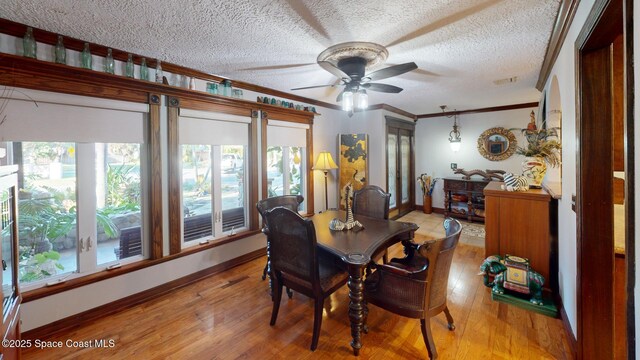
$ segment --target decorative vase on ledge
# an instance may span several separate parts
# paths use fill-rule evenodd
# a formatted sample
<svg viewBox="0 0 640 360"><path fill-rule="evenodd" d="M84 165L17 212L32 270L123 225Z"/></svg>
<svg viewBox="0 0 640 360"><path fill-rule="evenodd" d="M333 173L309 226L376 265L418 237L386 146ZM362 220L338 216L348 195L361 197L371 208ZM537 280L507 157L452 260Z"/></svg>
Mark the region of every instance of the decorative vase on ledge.
<svg viewBox="0 0 640 360"><path fill-rule="evenodd" d="M526 157L522 163L522 167L523 175L528 179L530 188L541 188L542 181L547 171L547 167L545 161L542 157Z"/></svg>
<svg viewBox="0 0 640 360"><path fill-rule="evenodd" d="M431 214L432 212L432 197L428 195L424 195L423 198L423 212L426 214Z"/></svg>

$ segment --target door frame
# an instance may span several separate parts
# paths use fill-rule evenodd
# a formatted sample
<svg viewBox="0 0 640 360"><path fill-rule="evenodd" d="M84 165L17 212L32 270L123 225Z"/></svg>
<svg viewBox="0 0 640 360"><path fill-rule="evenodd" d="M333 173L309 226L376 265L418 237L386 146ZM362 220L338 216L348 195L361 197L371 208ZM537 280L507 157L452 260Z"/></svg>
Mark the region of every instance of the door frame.
<svg viewBox="0 0 640 360"><path fill-rule="evenodd" d="M610 119L610 101L602 101L602 97L611 98L611 75L608 69L611 59L607 53L608 45L617 36L623 34L625 65L624 113L625 159L625 213L627 229L625 236L627 335L627 355L629 359L635 358L635 310L634 305L635 267L634 140L633 5L633 0L597 0L575 42L576 68L576 163L577 299L577 358L582 359L594 359L609 358L613 356L613 271L614 267L613 226L612 176L593 176L589 174L612 172L613 166L612 157L597 149L611 148L611 136L600 136L608 133L612 135L611 121L602 122L601 118Z"/></svg>

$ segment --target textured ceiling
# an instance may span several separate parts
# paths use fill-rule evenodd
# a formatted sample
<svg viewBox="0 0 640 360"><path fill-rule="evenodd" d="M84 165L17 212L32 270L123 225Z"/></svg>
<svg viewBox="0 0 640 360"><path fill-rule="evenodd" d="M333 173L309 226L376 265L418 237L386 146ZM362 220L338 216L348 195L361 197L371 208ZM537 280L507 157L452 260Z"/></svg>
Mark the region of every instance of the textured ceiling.
<svg viewBox="0 0 640 360"><path fill-rule="evenodd" d="M420 69L397 77L378 81L405 88L400 94L385 94L370 92L370 103L386 103L417 114L438 112L440 104L447 104L450 108L465 109L537 101L540 93L534 88L558 8L559 0L247 0L104 0L100 1L52 0L1 0L0 17L65 35L182 65L215 74L333 103L340 90L331 88L290 91L291 88L332 83L337 79L314 63L317 55L329 46L346 41L370 41L386 46L389 52L388 65L414 61ZM492 81L518 76L518 82L499 86Z"/></svg>

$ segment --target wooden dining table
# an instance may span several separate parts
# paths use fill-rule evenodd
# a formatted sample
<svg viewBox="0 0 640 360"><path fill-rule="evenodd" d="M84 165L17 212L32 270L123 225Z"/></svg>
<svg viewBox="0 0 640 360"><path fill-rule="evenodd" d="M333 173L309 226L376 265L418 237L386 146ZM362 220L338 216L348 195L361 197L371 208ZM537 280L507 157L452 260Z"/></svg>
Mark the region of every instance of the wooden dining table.
<svg viewBox="0 0 640 360"><path fill-rule="evenodd" d="M350 302L349 307L349 315L352 339L351 344L354 354L358 355L362 345L361 336L364 324L364 284L363 279L365 270L374 255L379 251L399 242L408 243L413 239L414 233L418 228L417 224L373 218L357 215L353 217L362 224L363 228L359 230L351 230L335 231L329 229L329 224L332 219L337 218L344 221L346 216L345 211L329 211L316 214L311 217L315 228L317 241L319 246L341 259L346 265L349 275L348 285Z"/></svg>

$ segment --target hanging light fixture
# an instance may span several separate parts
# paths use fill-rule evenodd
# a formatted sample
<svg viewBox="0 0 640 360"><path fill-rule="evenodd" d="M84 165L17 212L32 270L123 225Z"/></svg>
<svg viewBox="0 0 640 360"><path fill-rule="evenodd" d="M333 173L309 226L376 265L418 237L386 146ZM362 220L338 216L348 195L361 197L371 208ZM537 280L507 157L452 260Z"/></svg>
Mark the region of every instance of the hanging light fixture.
<svg viewBox="0 0 640 360"><path fill-rule="evenodd" d="M454 114L449 116L445 115L443 116L450 117L454 116L453 130L449 134L449 140L450 146L453 152L459 151L461 146L461 135L458 129L457 118L457 114L454 109ZM447 107L445 104L440 106L444 114Z"/></svg>
<svg viewBox="0 0 640 360"><path fill-rule="evenodd" d="M363 110L367 108L368 106L368 97L367 93L365 89L359 89L355 95L355 107L358 109Z"/></svg>
<svg viewBox="0 0 640 360"><path fill-rule="evenodd" d="M347 90L343 92L342 97L342 109L345 111L349 112L353 110L353 101L354 95L352 91L351 90Z"/></svg>

